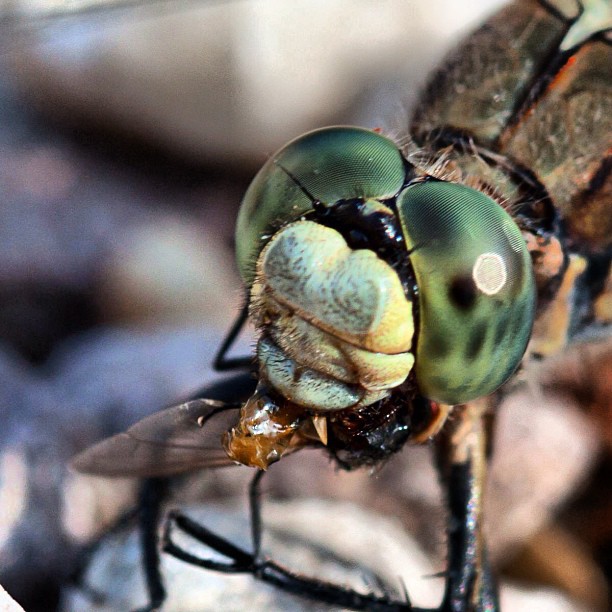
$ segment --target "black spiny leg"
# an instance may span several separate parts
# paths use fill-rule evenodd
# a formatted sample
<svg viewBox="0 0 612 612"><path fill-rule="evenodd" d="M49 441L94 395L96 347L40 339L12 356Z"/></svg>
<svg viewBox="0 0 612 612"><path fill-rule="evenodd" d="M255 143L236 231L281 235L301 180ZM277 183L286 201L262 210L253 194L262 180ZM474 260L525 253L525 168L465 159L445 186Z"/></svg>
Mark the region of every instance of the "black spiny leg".
<svg viewBox="0 0 612 612"><path fill-rule="evenodd" d="M260 490L259 488L261 480L265 473L263 470L258 470L251 481L249 488L249 508L251 528L251 533L254 559L259 559L261 551L262 526L261 515Z"/></svg>
<svg viewBox="0 0 612 612"><path fill-rule="evenodd" d="M486 465L486 445L487 437L484 423L491 399L484 399L456 408L447 426L440 435L438 445L438 464L446 491L449 512L448 551L448 569L444 599L436 612L499 612L496 586L488 562L482 534L482 494ZM181 560L206 569L228 573L246 573L261 581L296 595L316 601L355 610L374 612L426 612L411 606L410 601L396 601L387 596L363 594L348 588L297 574L260 555L261 527L259 486L264 472L257 472L251 484L249 492L253 549L252 554L179 513L172 514L166 522L163 544L163 550ZM221 561L199 557L176 545L172 540L171 533L174 526L225 558Z"/></svg>
<svg viewBox="0 0 612 612"><path fill-rule="evenodd" d="M167 480L159 478L149 478L142 483L139 503L140 513L139 523L140 529L141 551L149 601L148 605L135 612L153 612L161 607L166 598L166 594L160 569L158 528L160 523L161 504L166 492ZM214 369L222 371L250 368L252 364L252 357L227 359L226 355L240 333L248 317L248 305L244 305L222 344L214 360ZM254 383L248 374L222 381L195 394L193 398L223 396L230 390L241 397L247 397L251 393ZM243 401L231 403L227 402L218 412L239 407ZM259 511L253 515L257 520L253 522L254 534L254 542L259 543L255 538L255 526L260 533Z"/></svg>
<svg viewBox="0 0 612 612"><path fill-rule="evenodd" d="M413 608L409 602L395 601L387 597L379 597L372 594L363 594L342 586L300 575L286 569L273 561L259 556L259 549L261 538L261 522L259 504L259 485L264 472L259 471L252 481L249 494L254 552L250 553L238 547L182 514L173 512L167 519L163 542L163 550L181 560L199 567L225 573L250 573L254 578L296 595L320 602L355 610L371 612L426 612L421 609ZM171 533L173 526L225 557L228 561L218 561L199 557L177 546L172 540Z"/></svg>
<svg viewBox="0 0 612 612"><path fill-rule="evenodd" d="M491 571L482 532L482 497L486 467L486 430L484 426L485 414L489 407L489 399L472 402L457 409L441 436L438 448L438 461L446 491L449 514L448 525L448 568L445 594L440 612L499 612L499 607L496 584Z"/></svg>
<svg viewBox="0 0 612 612"><path fill-rule="evenodd" d="M248 318L248 302L246 302L232 326L215 357L213 364L214 369L218 371L225 371L237 369L248 368L252 367L253 359L250 357L226 358L226 355L232 346L242 329Z"/></svg>
<svg viewBox="0 0 612 612"><path fill-rule="evenodd" d="M166 594L160 570L160 562L158 529L160 522L161 503L165 496L167 485L167 480L159 478L150 478L143 481L140 494L140 514L139 518L141 549L146 584L149 597L148 605L134 612L154 612L161 607L166 598Z"/></svg>

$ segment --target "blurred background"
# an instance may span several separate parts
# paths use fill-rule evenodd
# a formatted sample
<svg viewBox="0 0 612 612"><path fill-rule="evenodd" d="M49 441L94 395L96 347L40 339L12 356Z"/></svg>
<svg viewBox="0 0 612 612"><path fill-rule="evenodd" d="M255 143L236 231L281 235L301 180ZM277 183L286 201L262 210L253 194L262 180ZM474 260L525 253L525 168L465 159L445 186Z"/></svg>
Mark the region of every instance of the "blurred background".
<svg viewBox="0 0 612 612"><path fill-rule="evenodd" d="M380 127L399 137L426 75L453 43L503 3L499 0L459 3L452 0L241 0L107 1L0 0L0 463L0 584L28 611L125 610L145 603L136 542L128 527L92 546L135 503L137 482L86 478L67 471L68 458L88 445L191 393L214 379L210 361L243 301L233 258L233 227L241 196L256 171L277 148L306 130L335 123ZM526 385L507 398L500 415L488 504L492 557L504 577L504 610L606 610L612 563L611 426L612 346L598 338L534 369ZM266 480L265 521L278 532L327 545L340 557L380 570L393 583L401 574L416 605L437 605L443 581L428 577L444 569L444 519L436 477L427 448L410 448L377 473L340 474L318 453L305 453L276 465ZM297 603L243 580L218 578L165 561L171 597L166 610L300 609ZM177 482L172 500L179 506L213 500L205 521L246 535L243 497L249 470L229 469ZM293 565L310 573L339 571L310 560ZM268 546L288 550L287 537ZM251 350L247 333L237 352Z"/></svg>

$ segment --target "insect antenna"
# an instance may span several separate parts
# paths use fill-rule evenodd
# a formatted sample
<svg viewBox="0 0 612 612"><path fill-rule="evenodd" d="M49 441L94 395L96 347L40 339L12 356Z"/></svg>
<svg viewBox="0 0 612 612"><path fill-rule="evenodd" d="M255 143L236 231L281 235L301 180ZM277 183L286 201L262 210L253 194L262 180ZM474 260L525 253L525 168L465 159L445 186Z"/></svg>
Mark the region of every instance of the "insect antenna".
<svg viewBox="0 0 612 612"><path fill-rule="evenodd" d="M319 209L323 206L323 202L317 198L315 198L297 177L289 170L276 160L275 163L296 185L312 203L315 210Z"/></svg>
<svg viewBox="0 0 612 612"><path fill-rule="evenodd" d="M244 368L251 366L252 362L252 357L247 357L225 358L227 354L242 330L248 318L249 308L247 298L241 310L224 340L215 357L213 363L213 368L217 371L225 371Z"/></svg>

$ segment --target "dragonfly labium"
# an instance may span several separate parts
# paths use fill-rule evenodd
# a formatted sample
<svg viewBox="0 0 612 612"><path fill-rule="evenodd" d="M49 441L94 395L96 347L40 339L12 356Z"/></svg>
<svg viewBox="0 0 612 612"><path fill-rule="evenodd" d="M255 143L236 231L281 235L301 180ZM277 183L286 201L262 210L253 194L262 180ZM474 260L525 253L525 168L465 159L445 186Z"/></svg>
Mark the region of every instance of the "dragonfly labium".
<svg viewBox="0 0 612 612"><path fill-rule="evenodd" d="M448 506L448 563L445 592L439 610L495 610L500 608L482 533L482 497L489 443L487 422L524 360L546 356L594 323L592 305L604 283L582 284L576 261L589 273L595 260L602 276L609 270L612 223L610 212L610 137L612 124L610 6L607 2L517 0L499 11L454 50L429 80L401 142L375 130L344 126L319 129L295 139L269 158L244 195L236 227L237 264L245 287L245 307L217 357L217 369L255 370L257 385L244 398L197 399L150 416L128 430L85 451L73 462L78 470L94 474L164 476L202 467L242 464L256 469L251 490L254 550L244 551L178 513L168 519L164 551L213 571L242 572L308 598L357 610L417 610L408 601L364 593L292 572L261 555L258 488L262 473L285 455L309 447L319 448L346 470L379 464L411 442L433 440ZM254 359L229 359L226 355L247 317L257 326L258 338ZM227 563L196 557L173 542L172 529L184 531L227 557ZM567 278L576 297L568 302L563 325L548 316ZM160 605L164 591L158 583L152 607Z"/></svg>

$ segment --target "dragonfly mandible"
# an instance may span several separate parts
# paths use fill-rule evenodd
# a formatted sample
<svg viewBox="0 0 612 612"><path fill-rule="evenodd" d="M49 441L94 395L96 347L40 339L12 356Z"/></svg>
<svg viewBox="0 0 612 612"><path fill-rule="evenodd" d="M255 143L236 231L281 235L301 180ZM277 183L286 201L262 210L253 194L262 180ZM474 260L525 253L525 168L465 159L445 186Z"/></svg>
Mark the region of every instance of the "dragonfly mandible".
<svg viewBox="0 0 612 612"><path fill-rule="evenodd" d="M246 304L216 359L217 369L248 368L252 360L229 360L226 354L248 316L259 330L256 358L257 389L231 402L200 398L148 417L127 431L90 448L74 460L78 471L104 475L164 476L198 468L241 463L257 469L250 497L255 501L262 473L285 454L317 446L346 469L380 463L406 444L435 438L440 474L446 490L449 514L447 587L439 610L497 610L499 605L482 532L482 498L487 458L487 425L505 388L525 360L547 356L593 323L593 303L599 292L582 286L580 271L596 260L602 275L608 274L611 248L610 167L612 60L610 5L604 1L564 2L517 0L501 10L465 40L430 78L401 143L375 131L350 127L325 128L297 138L272 156L253 181L244 198L236 229L237 259L246 292ZM312 599L359 610L414 610L410 603L362 593L288 571L260 555L260 508L253 502L254 552L240 550L180 514L171 516L164 546L168 553L210 569L250 573L257 578ZM231 559L225 565L192 556L172 541L172 528L179 528ZM559 295L573 290L577 297L568 303L564 325L550 319Z"/></svg>

